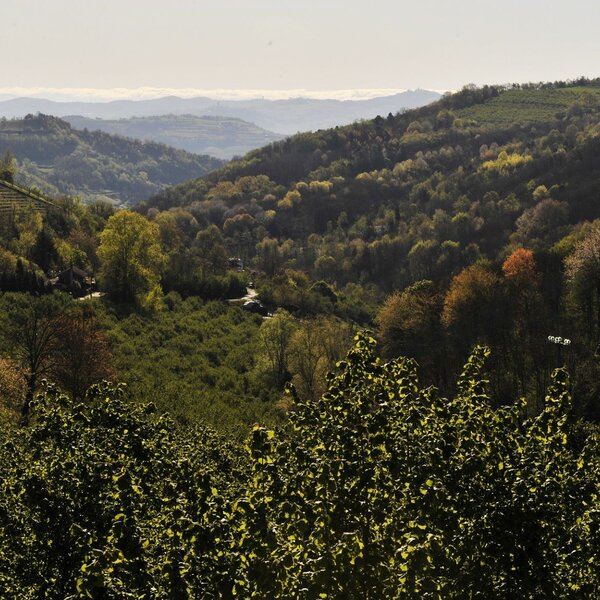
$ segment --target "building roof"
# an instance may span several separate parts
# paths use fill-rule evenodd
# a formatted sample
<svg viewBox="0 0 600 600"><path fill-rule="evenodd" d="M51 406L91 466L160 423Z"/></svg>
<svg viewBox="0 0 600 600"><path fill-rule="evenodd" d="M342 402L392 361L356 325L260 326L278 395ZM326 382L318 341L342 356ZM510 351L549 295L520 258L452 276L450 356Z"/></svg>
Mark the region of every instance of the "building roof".
<svg viewBox="0 0 600 600"><path fill-rule="evenodd" d="M71 270L72 274L81 278L87 278L88 274L84 271L76 266L73 265L59 273L58 276L59 278L61 275L65 275L68 274Z"/></svg>

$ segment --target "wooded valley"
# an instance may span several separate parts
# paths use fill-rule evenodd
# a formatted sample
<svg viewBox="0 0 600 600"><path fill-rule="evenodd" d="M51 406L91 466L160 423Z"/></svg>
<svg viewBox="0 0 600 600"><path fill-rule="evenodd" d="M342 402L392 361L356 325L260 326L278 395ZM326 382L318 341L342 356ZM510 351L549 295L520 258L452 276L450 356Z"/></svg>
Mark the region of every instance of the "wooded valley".
<svg viewBox="0 0 600 600"><path fill-rule="evenodd" d="M8 598L400 598L598 598L600 582L600 80L581 80L527 85L468 87L421 108L283 139L225 164L189 159L199 177L159 192L149 185L143 201L118 211L109 202L52 194L53 207L42 214L25 200L2 219L0 231L0 587ZM30 184L28 163L7 153L0 163L0 181ZM77 132L51 121L64 144L74 135L103 140L103 134Z"/></svg>

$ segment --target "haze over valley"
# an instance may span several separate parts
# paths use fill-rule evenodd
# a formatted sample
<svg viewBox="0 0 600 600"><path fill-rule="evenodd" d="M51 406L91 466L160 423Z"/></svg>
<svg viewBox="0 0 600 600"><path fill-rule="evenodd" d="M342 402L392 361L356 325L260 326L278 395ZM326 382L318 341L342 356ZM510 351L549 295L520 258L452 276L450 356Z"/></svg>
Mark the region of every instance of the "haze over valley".
<svg viewBox="0 0 600 600"><path fill-rule="evenodd" d="M38 112L60 117L77 116L112 120L165 115L188 115L238 118L247 121L265 129L281 134L290 134L348 124L356 120L370 118L424 105L439 98L440 93L426 90L416 90L363 100L344 100L303 97L274 100L255 98L244 100L215 100L207 97L181 98L172 96L146 100L116 100L108 102L58 102L41 98L15 98L0 102L0 115L8 118L21 117Z"/></svg>

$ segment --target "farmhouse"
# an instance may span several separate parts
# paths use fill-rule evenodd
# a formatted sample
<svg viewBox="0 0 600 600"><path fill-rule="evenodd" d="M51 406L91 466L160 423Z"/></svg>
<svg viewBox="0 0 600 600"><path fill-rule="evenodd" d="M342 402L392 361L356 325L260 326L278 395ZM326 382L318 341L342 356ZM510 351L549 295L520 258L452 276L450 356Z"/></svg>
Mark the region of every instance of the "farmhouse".
<svg viewBox="0 0 600 600"><path fill-rule="evenodd" d="M71 293L76 297L80 297L88 294L95 290L96 281L84 271L76 266L72 265L60 273L55 277L50 279L49 283L52 288Z"/></svg>

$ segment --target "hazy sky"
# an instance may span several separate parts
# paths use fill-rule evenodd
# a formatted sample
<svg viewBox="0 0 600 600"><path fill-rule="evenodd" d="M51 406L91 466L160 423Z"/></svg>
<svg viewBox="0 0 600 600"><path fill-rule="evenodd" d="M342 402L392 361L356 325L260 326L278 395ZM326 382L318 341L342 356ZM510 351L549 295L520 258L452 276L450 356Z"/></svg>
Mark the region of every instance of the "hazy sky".
<svg viewBox="0 0 600 600"><path fill-rule="evenodd" d="M305 90L434 88L456 89L467 83L498 83L564 79L581 75L600 76L600 2L596 0L411 0L109 0L0 0L2 74L0 94L11 88L157 88Z"/></svg>

